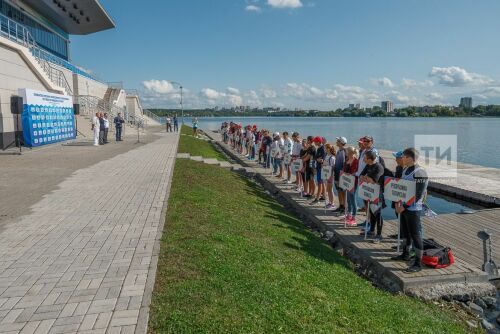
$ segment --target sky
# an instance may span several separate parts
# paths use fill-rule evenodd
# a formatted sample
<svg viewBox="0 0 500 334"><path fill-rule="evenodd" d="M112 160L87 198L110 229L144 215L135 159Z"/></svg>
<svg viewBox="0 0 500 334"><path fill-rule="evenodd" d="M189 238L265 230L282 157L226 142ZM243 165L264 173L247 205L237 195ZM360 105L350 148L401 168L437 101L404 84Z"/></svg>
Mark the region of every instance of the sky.
<svg viewBox="0 0 500 334"><path fill-rule="evenodd" d="M99 0L117 25L115 29L84 36L71 36L72 61L110 82L123 81L125 88L139 89L145 107L171 108L179 106L179 83L184 87L184 104L186 108L221 107L235 106L300 108L326 110L346 107L350 103L359 103L364 107L379 105L382 100L392 100L397 107L409 105L458 105L461 96L472 96L474 105L500 103L500 19L500 0L470 1L466 0L190 0Z"/></svg>

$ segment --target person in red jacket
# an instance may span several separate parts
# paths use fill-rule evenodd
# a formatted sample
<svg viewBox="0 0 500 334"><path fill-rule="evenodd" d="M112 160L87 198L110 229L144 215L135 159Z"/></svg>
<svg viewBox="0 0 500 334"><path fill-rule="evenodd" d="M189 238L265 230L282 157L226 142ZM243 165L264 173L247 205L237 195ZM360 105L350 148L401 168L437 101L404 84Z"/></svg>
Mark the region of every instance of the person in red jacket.
<svg viewBox="0 0 500 334"><path fill-rule="evenodd" d="M356 184L355 188L353 192L347 192L346 196L347 198L347 216L345 217L347 225L351 226L355 226L356 222L355 218L357 213L356 194L357 186L357 178L355 184ZM346 148L346 152L347 156L343 171L348 174L355 175L358 168L358 150L354 147L350 146Z"/></svg>

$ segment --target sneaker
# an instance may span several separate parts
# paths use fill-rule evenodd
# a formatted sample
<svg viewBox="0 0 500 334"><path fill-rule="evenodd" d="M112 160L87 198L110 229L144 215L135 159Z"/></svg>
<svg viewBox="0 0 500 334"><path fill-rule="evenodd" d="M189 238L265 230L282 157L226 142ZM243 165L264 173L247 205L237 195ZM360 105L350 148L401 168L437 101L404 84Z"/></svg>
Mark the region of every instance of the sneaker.
<svg viewBox="0 0 500 334"><path fill-rule="evenodd" d="M330 209L334 208L334 205L333 205L329 203L329 205L328 203L325 207L325 209Z"/></svg>
<svg viewBox="0 0 500 334"><path fill-rule="evenodd" d="M306 194L308 193L304 194L303 198L304 197L306 198L310 198L313 196L310 194Z"/></svg>
<svg viewBox="0 0 500 334"><path fill-rule="evenodd" d="M369 223L365 226L361 227L361 230L364 231L366 230L364 229L366 229L370 230L371 226L371 224Z"/></svg>
<svg viewBox="0 0 500 334"><path fill-rule="evenodd" d="M313 205L319 202L319 200L315 198L310 204L311 205Z"/></svg>
<svg viewBox="0 0 500 334"><path fill-rule="evenodd" d="M373 243L378 244L380 244L381 240L382 242L382 237L379 235L378 235L373 239Z"/></svg>
<svg viewBox="0 0 500 334"><path fill-rule="evenodd" d="M403 272L408 273L415 273L421 271L422 269L421 265L417 264L414 264L407 268L408 269L403 270Z"/></svg>
<svg viewBox="0 0 500 334"><path fill-rule="evenodd" d="M358 225L356 226L363 228L365 225L366 227L367 221L365 220L364 222L356 224Z"/></svg>
<svg viewBox="0 0 500 334"><path fill-rule="evenodd" d="M319 201L325 201L325 199L322 195L319 199Z"/></svg>
<svg viewBox="0 0 500 334"><path fill-rule="evenodd" d="M347 225L352 227L357 225L356 222L355 218L353 217L352 216L350 220L347 220Z"/></svg>
<svg viewBox="0 0 500 334"><path fill-rule="evenodd" d="M410 257L409 254L405 253L402 253L402 254L395 256L391 257L391 260L398 261L403 261L407 262L410 261Z"/></svg>

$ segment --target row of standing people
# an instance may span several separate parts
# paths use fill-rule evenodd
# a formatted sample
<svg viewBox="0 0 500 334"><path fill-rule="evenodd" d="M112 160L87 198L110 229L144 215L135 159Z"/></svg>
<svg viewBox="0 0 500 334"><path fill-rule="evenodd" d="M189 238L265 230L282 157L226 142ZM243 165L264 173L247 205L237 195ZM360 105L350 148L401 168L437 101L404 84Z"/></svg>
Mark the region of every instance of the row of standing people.
<svg viewBox="0 0 500 334"><path fill-rule="evenodd" d="M177 115L175 115L172 117L171 118L168 114L165 118L166 130L166 132L178 132L178 120ZM173 128L172 126L173 124Z"/></svg>
<svg viewBox="0 0 500 334"><path fill-rule="evenodd" d="M91 128L93 132L94 138L94 146L103 145L109 143L108 139L108 135L110 124L107 113L97 112L93 118ZM122 141L122 133L123 125L125 121L119 112L116 117L112 120L115 126L115 133L116 141Z"/></svg>
<svg viewBox="0 0 500 334"><path fill-rule="evenodd" d="M409 148L393 153L397 166L394 172L386 168L384 160L374 146L374 138L367 135L358 139L356 145L348 145L347 138L342 136L336 137L335 142L329 142L322 136L308 136L302 139L299 133L277 132L272 133L265 129L258 129L256 125L242 126L232 122L224 122L221 126L222 139L239 153L244 155L250 160L256 160L266 168L272 168L272 173L278 178L289 184L294 183L302 197L311 199L311 206L323 202L326 210L331 210L343 218L347 226L360 226L363 236L367 228L367 235L373 238L373 243L380 243L382 239L383 218L382 211L386 206L383 191L385 177L396 177L416 182L416 201L410 205L395 203L390 203L400 220L402 237L405 239L402 254L391 258L397 261L411 261L406 271L413 272L420 270L423 247L423 237L421 221L428 180L425 169L418 165L419 152L415 149ZM339 186L341 172L356 176L356 180L380 185L380 197L377 204L363 202L362 207L358 209L357 186L351 192L342 190ZM357 224L356 217L359 212L366 212L367 218L363 223ZM296 161L300 161L300 168L293 174L291 166ZM412 244L415 251L414 258L409 257ZM330 172L323 173L323 168ZM335 201L335 192L338 197ZM334 202L338 202L337 208Z"/></svg>

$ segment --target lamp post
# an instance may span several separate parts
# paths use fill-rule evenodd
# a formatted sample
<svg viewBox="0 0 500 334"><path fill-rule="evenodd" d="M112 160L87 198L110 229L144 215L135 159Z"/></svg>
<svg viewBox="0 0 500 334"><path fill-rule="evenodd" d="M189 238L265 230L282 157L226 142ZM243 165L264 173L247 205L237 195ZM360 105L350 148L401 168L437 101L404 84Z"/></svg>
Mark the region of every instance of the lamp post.
<svg viewBox="0 0 500 334"><path fill-rule="evenodd" d="M181 120L182 124L184 124L183 103L183 86L179 82L171 81L169 82L172 84L174 84L179 86L180 90L180 97L181 115Z"/></svg>

